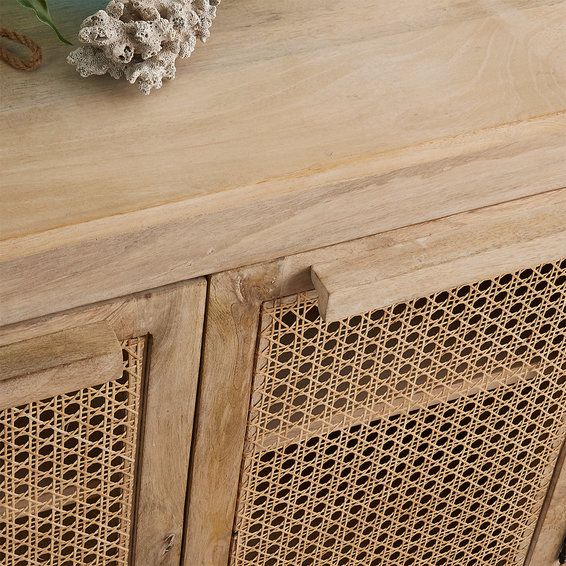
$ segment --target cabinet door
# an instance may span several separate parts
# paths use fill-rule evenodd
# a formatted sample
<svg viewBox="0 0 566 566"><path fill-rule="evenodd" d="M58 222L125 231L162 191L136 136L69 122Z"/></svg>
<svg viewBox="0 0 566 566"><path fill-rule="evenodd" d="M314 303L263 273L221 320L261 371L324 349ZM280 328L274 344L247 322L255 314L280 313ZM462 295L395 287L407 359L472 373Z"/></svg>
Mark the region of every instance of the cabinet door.
<svg viewBox="0 0 566 566"><path fill-rule="evenodd" d="M7 566L47 565L54 566L178 565L180 557L183 519L206 285L203 279L68 312L0 330L0 562Z"/></svg>
<svg viewBox="0 0 566 566"><path fill-rule="evenodd" d="M566 435L566 233L554 207L524 208L514 203L224 274L211 277L188 513L185 565L252 566L311 564L418 566L467 564L502 566L525 564ZM397 264L401 285L365 287L363 305L395 294L395 301L325 322L320 313L320 297L310 280L310 267L330 260L351 262L367 252L376 253L382 276L388 264ZM435 281L422 283L421 266L426 265ZM456 265L459 278L448 277ZM413 273L416 286L407 285Z"/></svg>

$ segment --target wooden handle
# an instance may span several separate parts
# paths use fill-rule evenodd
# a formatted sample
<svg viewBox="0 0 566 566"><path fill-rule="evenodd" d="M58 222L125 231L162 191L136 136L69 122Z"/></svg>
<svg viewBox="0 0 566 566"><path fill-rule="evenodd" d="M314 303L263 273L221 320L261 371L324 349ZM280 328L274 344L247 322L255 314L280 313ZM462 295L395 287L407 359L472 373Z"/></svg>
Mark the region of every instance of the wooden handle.
<svg viewBox="0 0 566 566"><path fill-rule="evenodd" d="M107 322L99 322L80 327L50 334L0 347L0 410L43 399L115 379L121 375L123 364L121 346L113 330Z"/></svg>
<svg viewBox="0 0 566 566"><path fill-rule="evenodd" d="M528 208L520 204L510 207L479 210L403 229L403 234L391 239L395 244L370 251L347 262L330 262L312 266L311 277L319 296L319 310L326 321L334 321L484 279L566 257L566 198L561 198L555 207Z"/></svg>

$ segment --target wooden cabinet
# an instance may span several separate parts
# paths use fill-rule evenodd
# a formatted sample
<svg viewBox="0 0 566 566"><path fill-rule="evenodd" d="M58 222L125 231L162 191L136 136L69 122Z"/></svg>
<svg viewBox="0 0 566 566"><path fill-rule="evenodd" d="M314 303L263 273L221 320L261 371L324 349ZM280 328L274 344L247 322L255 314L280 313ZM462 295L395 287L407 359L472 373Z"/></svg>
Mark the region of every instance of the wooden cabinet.
<svg viewBox="0 0 566 566"><path fill-rule="evenodd" d="M196 566L381 565L475 564L485 566L554 566L566 528L564 509L566 397L566 191L557 191L210 276L107 302L0 328L0 453L2 487L0 491L0 556L6 565Z"/></svg>
<svg viewBox="0 0 566 566"><path fill-rule="evenodd" d="M6 566L50 565L69 566L178 565L180 556L184 508L206 286L203 279L176 285L0 330L0 563Z"/></svg>
<svg viewBox="0 0 566 566"><path fill-rule="evenodd" d="M347 0L222 1L209 43L161 90L141 99L125 82L96 77L83 80L66 62L68 49L19 2L0 2L3 26L23 33L43 47L44 65L32 74L1 66L0 311L0 566L30 566L553 566L566 531L564 471L566 344L566 64L566 0ZM49 5L64 36L74 38L92 3L52 0Z"/></svg>
<svg viewBox="0 0 566 566"><path fill-rule="evenodd" d="M213 566L322 565L523 565L552 566L541 557L556 552L560 530L566 534L564 515L550 499L562 465L559 456L566 437L566 239L563 196L548 196L525 203L511 203L211 277L188 513L184 564Z"/></svg>

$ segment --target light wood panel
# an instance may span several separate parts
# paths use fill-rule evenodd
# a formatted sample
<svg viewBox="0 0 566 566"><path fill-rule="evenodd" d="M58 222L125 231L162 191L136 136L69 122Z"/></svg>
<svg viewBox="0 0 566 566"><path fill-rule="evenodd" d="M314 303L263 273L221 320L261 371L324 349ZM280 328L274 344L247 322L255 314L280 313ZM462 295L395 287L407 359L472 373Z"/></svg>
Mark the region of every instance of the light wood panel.
<svg viewBox="0 0 566 566"><path fill-rule="evenodd" d="M287 0L273 4L257 0L223 0L210 42L179 68L177 80L146 99L129 86L107 78L82 79L63 61L67 48L56 44L52 34L14 4L2 5L4 23L37 37L46 48L46 65L37 73L22 74L2 66L2 207L0 214L1 317L3 324L184 279L278 257L552 189L566 186L566 68L560 55L565 39L566 2L558 0L467 0L456 3L444 2L354 0L347 5ZM95 4L70 5L59 0L52 10L69 36ZM143 243L144 254L134 249L131 242Z"/></svg>
<svg viewBox="0 0 566 566"><path fill-rule="evenodd" d="M201 565L227 565L246 424L260 304L263 297L269 294L271 288L270 267L266 265L266 269L250 270L245 273L225 273L213 276L209 282L209 294L196 424L193 443L192 472L189 487L187 522L184 557L184 566Z"/></svg>
<svg viewBox="0 0 566 566"><path fill-rule="evenodd" d="M137 566L179 566L183 528L186 487L197 384L206 291L206 280L198 279L193 281L150 291L144 293L65 312L61 314L0 329L0 346L20 341L34 339L46 334L67 331L78 326L106 321L120 340L150 334L149 359L147 369L143 428L140 434L141 441L137 485L138 490L132 561Z"/></svg>
<svg viewBox="0 0 566 566"><path fill-rule="evenodd" d="M413 231L415 238L402 244L343 259L313 265L312 279L319 296L319 308L326 321L333 321L437 292L521 268L566 257L566 191L558 191L514 207L486 209L475 214L458 215L444 223L424 225Z"/></svg>
<svg viewBox="0 0 566 566"><path fill-rule="evenodd" d="M0 410L12 406L16 406L118 378L121 374L123 364L121 347L111 327L105 321L22 341L0 347Z"/></svg>
<svg viewBox="0 0 566 566"><path fill-rule="evenodd" d="M550 188L566 187L566 118L565 114L450 140L440 141L389 155L352 163L297 179L283 179L269 184L247 187L226 193L112 217L27 237L0 242L0 323L8 324L60 310L198 276L300 252L546 191Z"/></svg>

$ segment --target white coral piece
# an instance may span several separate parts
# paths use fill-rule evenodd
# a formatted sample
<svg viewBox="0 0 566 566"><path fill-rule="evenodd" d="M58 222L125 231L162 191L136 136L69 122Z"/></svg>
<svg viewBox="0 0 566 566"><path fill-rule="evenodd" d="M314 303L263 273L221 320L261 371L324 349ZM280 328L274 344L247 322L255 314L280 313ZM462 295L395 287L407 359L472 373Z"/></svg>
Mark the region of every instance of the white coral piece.
<svg viewBox="0 0 566 566"><path fill-rule="evenodd" d="M187 58L191 55L199 38L203 43L210 35L210 28L215 17L219 0L111 0L105 10L100 10L83 21L79 33L79 39L86 45L71 52L66 60L83 76L110 74L113 78L125 77L131 84L136 83L141 92L148 95L153 88L160 89L164 79L174 79L176 70L175 64L177 57Z"/></svg>

